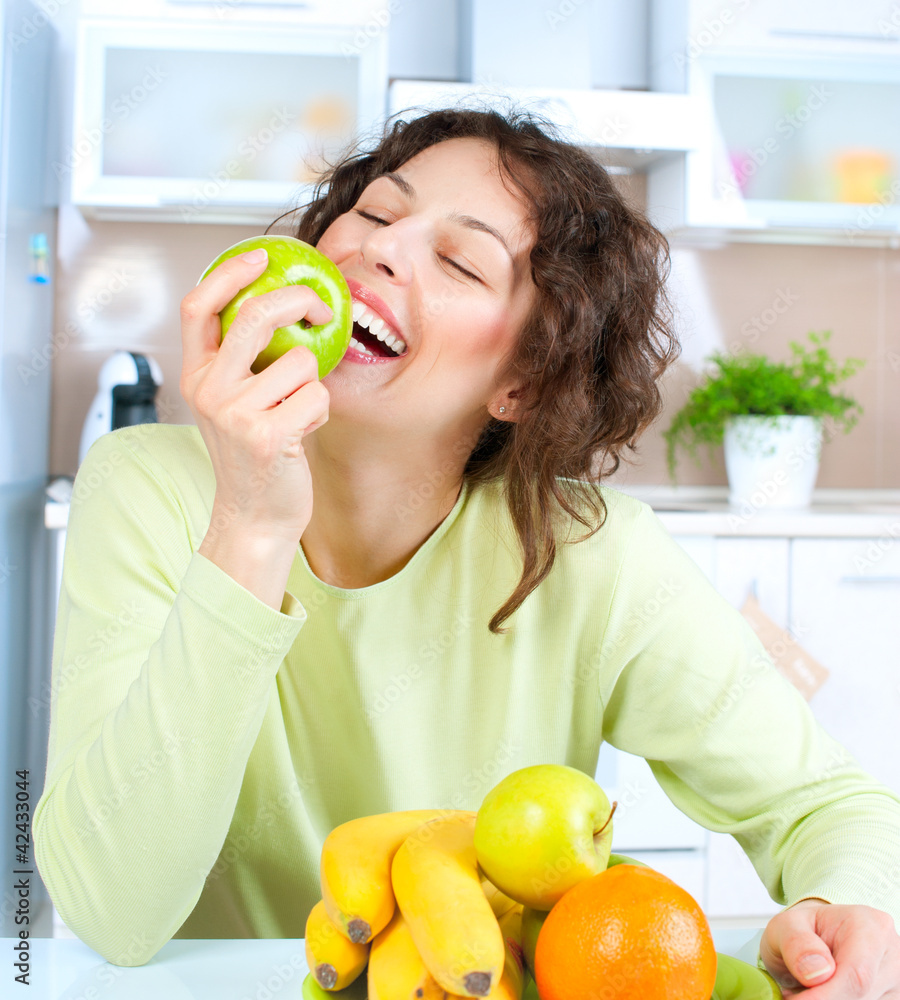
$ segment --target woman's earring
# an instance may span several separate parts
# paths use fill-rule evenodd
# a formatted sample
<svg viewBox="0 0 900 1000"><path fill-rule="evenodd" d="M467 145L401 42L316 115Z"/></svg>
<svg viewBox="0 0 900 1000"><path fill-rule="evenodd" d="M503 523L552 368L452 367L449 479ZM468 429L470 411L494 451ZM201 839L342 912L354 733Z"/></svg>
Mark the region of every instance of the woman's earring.
<svg viewBox="0 0 900 1000"><path fill-rule="evenodd" d="M506 411L506 407L502 406L498 408L500 413L504 413Z"/></svg>

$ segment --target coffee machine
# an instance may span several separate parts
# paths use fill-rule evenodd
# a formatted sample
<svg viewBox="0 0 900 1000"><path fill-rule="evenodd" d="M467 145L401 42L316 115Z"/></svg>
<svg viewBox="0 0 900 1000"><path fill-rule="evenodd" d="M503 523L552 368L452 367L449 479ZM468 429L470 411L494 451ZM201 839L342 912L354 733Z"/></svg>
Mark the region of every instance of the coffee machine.
<svg viewBox="0 0 900 1000"><path fill-rule="evenodd" d="M79 451L79 466L96 439L106 433L129 425L158 422L155 400L158 389L163 383L163 375L158 363L151 357L129 351L118 351L111 355L101 367L98 378L98 389L83 426Z"/></svg>

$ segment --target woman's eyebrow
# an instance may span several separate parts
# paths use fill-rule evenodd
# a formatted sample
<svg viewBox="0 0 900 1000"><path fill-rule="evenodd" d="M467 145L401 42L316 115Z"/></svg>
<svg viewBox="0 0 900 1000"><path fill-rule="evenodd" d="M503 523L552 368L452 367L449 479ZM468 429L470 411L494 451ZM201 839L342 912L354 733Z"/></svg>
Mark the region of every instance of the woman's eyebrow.
<svg viewBox="0 0 900 1000"><path fill-rule="evenodd" d="M498 240L506 252L515 268L515 258L505 239L495 228L484 222L473 217L453 211L447 216L448 220L469 229L486 233ZM415 188L404 178L393 170L379 175L392 181L409 200L414 201L416 197Z"/></svg>

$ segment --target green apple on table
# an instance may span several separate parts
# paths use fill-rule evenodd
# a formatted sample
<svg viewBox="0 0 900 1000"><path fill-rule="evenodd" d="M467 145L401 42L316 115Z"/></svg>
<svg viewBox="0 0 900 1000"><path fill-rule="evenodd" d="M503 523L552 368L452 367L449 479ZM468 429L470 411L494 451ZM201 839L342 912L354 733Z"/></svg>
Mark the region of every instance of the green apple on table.
<svg viewBox="0 0 900 1000"><path fill-rule="evenodd" d="M343 989L328 991L324 990L316 980L312 973L308 973L302 984L302 1000L348 1000L367 1000L367 976L364 971L353 983Z"/></svg>
<svg viewBox="0 0 900 1000"><path fill-rule="evenodd" d="M522 945L526 966L533 977L535 964L535 954L538 936L549 911L535 909L525 905L522 914Z"/></svg>
<svg viewBox="0 0 900 1000"><path fill-rule="evenodd" d="M547 764L528 767L515 771L500 781L486 796L477 814L474 841L478 863L489 880L509 897L537 910L550 910L569 888L606 869L612 841L612 816L614 809L600 786L583 772L565 765Z"/></svg>
<svg viewBox="0 0 900 1000"><path fill-rule="evenodd" d="M352 333L352 299L347 283L336 265L313 246L293 237L262 235L243 240L222 252L204 271L200 281L227 259L260 248L267 250L268 260L265 270L253 281L239 292L220 312L222 338L226 335L242 303L247 299L288 285L301 284L311 287L332 310L332 319L325 324L310 326L301 321L276 329L269 343L259 354L250 369L257 374L296 345L304 345L312 351L318 362L318 375L320 380L339 363L348 348Z"/></svg>
<svg viewBox="0 0 900 1000"><path fill-rule="evenodd" d="M650 867L645 863L621 854L611 853L606 867L613 867L620 864L629 864L641 867Z"/></svg>

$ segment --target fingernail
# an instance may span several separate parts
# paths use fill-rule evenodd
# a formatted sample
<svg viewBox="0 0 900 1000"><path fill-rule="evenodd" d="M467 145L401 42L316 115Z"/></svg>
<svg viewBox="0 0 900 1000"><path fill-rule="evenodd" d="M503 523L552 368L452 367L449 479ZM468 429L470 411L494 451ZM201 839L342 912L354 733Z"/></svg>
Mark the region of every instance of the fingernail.
<svg viewBox="0 0 900 1000"><path fill-rule="evenodd" d="M258 263L267 258L267 252L264 248L259 248L241 255L244 260L250 263Z"/></svg>
<svg viewBox="0 0 900 1000"><path fill-rule="evenodd" d="M798 960L798 970L804 979L808 980L817 978L829 971L831 967L829 962L820 954L811 953L802 957Z"/></svg>

